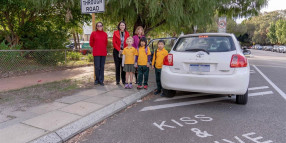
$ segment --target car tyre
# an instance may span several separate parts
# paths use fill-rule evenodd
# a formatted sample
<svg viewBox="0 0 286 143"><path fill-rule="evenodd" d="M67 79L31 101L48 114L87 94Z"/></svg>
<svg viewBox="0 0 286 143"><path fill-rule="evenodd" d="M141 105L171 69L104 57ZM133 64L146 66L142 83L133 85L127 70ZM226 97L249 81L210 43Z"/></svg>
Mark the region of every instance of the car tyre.
<svg viewBox="0 0 286 143"><path fill-rule="evenodd" d="M171 98L175 96L176 92L177 91L171 90L163 89L163 95L166 97Z"/></svg>
<svg viewBox="0 0 286 143"><path fill-rule="evenodd" d="M237 104L246 105L248 101L248 89L244 95L236 95L236 102Z"/></svg>

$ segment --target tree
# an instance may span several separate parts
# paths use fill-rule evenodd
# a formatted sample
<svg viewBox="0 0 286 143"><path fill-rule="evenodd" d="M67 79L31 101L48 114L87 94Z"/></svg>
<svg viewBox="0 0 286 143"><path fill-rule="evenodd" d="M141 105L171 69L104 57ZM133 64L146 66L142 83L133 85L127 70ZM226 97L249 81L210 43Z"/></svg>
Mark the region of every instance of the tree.
<svg viewBox="0 0 286 143"><path fill-rule="evenodd" d="M252 41L253 42L261 44L270 44L272 43L268 33L270 29L268 28L270 27L272 22L274 23L279 19L285 15L286 11L286 10L282 11L278 11L261 13L260 15L252 17L242 22L242 25L245 25L248 33L249 37ZM275 41L275 37L272 36L273 40ZM273 26L272 29L270 30L273 30Z"/></svg>
<svg viewBox="0 0 286 143"><path fill-rule="evenodd" d="M172 0L144 0L146 1L138 0L108 0L106 7L106 12L102 14L97 14L98 18L102 19L105 22L109 22L114 25L118 23L119 21L124 20L128 23L128 27L130 24L134 33L135 28L140 25L144 28L146 34L155 29L156 28L164 26L166 28L172 33L174 32L179 33L184 29L193 29L194 25L198 25L200 27L204 27L209 24L210 24L215 14L224 14L230 17L236 17L247 16L257 14L261 7L263 7L267 2L267 0L191 0L180 0L176 1Z"/></svg>
<svg viewBox="0 0 286 143"><path fill-rule="evenodd" d="M36 48L58 48L63 47L63 43L67 38L68 30L75 27L78 27L78 23L91 20L89 15L82 15L80 9L80 1L76 0L2 0L0 4L1 11L0 12L0 35L5 37L6 41L12 45L22 44L23 48L27 48L31 49L31 47Z"/></svg>
<svg viewBox="0 0 286 143"><path fill-rule="evenodd" d="M277 43L276 30L275 26L275 22L271 22L270 27L269 25L267 36L268 38L272 44L276 44Z"/></svg>

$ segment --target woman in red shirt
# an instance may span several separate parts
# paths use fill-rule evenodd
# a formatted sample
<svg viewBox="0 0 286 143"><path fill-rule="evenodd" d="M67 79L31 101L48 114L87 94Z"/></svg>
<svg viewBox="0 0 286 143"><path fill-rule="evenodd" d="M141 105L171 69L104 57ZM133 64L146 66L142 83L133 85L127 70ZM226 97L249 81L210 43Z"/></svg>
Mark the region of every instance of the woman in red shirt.
<svg viewBox="0 0 286 143"><path fill-rule="evenodd" d="M103 24L102 22L98 22L97 24L96 22L96 31L93 31L91 34L89 43L93 50L94 62L94 69L96 77L94 84L96 85L99 84L103 86L104 86L104 82L103 84L104 78L104 67L107 54L107 50L108 38L107 33L103 31Z"/></svg>
<svg viewBox="0 0 286 143"><path fill-rule="evenodd" d="M114 46L113 54L116 71L116 84L118 85L120 82L120 73L121 71L121 76L122 82L125 86L125 72L123 70L122 65L121 67L122 61L122 57L120 56L122 53L123 49L127 46L126 41L126 40L129 36L129 34L127 30L126 29L126 25L124 21L122 21L118 24L117 29L119 29L115 31L113 35L113 48Z"/></svg>

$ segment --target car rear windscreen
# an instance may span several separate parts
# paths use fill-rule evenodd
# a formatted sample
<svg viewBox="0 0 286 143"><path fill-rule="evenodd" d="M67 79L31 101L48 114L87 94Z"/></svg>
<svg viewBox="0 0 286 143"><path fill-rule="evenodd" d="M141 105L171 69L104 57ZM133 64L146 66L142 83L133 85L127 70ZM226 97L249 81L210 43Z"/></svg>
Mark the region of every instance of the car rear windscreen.
<svg viewBox="0 0 286 143"><path fill-rule="evenodd" d="M177 43L173 50L175 51L182 52L195 52L201 49L202 49L209 52L226 52L236 50L232 37L228 36L197 36L195 37L187 37L179 38Z"/></svg>

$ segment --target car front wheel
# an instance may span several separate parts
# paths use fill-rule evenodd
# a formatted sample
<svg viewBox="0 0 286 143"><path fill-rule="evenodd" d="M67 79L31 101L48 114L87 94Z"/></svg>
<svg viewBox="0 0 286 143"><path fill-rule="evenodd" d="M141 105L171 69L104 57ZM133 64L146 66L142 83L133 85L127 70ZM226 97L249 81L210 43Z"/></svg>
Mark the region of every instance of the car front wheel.
<svg viewBox="0 0 286 143"><path fill-rule="evenodd" d="M166 98L167 97L171 98L175 96L176 92L177 91L171 90L163 89L163 94Z"/></svg>
<svg viewBox="0 0 286 143"><path fill-rule="evenodd" d="M244 95L236 95L236 102L237 104L246 105L248 100L248 89Z"/></svg>

